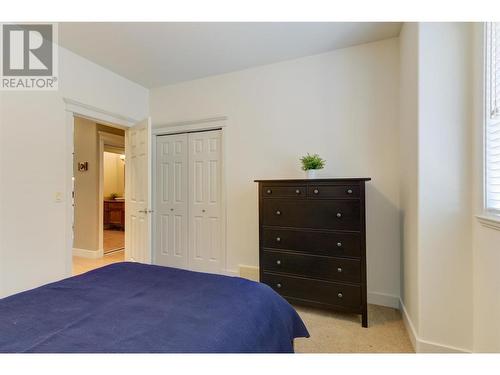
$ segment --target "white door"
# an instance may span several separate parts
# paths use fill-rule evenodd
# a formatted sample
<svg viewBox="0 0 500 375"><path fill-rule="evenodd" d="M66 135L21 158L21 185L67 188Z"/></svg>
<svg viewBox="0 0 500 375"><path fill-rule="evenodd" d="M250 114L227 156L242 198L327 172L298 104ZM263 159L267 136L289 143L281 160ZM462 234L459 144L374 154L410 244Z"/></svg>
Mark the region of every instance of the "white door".
<svg viewBox="0 0 500 375"><path fill-rule="evenodd" d="M151 198L149 193L151 185L151 149L150 145L151 135L151 119L147 118L126 131L126 152L126 164L125 175L126 179L125 192L126 205L125 210L126 219L125 244L125 260L134 261L145 263L151 263L151 250L150 246L151 222Z"/></svg>
<svg viewBox="0 0 500 375"><path fill-rule="evenodd" d="M188 134L189 150L189 177L188 181L189 199L189 260L190 268L197 271L220 273L225 269L225 253L223 237L222 212L221 200L222 196L221 183L222 176L221 153L221 130L201 132Z"/></svg>
<svg viewBox="0 0 500 375"><path fill-rule="evenodd" d="M188 134L177 134L179 135L158 136L156 143L156 183L155 192L156 202L154 215L155 219L155 242L154 251L156 264L181 268L188 268L188 175L187 171L188 165Z"/></svg>

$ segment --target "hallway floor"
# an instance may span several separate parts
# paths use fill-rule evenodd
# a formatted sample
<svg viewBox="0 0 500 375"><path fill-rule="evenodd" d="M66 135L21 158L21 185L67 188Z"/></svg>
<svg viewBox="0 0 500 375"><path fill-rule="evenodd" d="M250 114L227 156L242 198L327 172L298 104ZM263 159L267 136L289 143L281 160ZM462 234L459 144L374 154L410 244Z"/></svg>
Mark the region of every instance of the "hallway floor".
<svg viewBox="0 0 500 375"><path fill-rule="evenodd" d="M96 268L102 267L109 264L120 262L124 262L124 250L120 250L109 254L104 255L102 258L93 259L73 256L73 275L78 275L89 271Z"/></svg>
<svg viewBox="0 0 500 375"><path fill-rule="evenodd" d="M120 230L111 230L105 229L103 232L103 249L105 254L118 250L124 249L125 245L125 232Z"/></svg>

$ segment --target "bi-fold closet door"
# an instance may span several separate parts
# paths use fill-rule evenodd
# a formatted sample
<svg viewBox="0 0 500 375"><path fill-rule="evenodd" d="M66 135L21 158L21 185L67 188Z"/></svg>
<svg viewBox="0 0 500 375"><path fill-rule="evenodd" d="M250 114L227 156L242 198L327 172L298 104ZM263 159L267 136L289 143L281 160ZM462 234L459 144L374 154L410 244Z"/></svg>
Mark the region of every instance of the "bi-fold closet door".
<svg viewBox="0 0 500 375"><path fill-rule="evenodd" d="M223 273L225 265L225 253L223 237L222 205L221 130L158 136L156 148L155 234L154 259L155 264L206 272Z"/></svg>

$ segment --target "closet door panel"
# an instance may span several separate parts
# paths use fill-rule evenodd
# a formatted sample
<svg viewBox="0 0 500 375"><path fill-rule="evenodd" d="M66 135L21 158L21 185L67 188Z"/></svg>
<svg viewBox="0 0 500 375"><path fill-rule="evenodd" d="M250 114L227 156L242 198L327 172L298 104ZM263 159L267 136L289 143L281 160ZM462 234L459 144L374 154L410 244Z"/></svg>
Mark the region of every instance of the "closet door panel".
<svg viewBox="0 0 500 375"><path fill-rule="evenodd" d="M186 134L180 134L157 137L156 160L156 184L155 189L156 205L154 214L156 226L155 245L155 264L183 268L188 268L188 190L187 186L188 176L188 138Z"/></svg>
<svg viewBox="0 0 500 375"><path fill-rule="evenodd" d="M222 177L221 154L221 132L219 130L188 134L189 150L189 194L190 198L189 205L189 228L190 232L189 239L189 248L190 268L199 271L219 273L225 268L224 250L222 240L222 227L221 223L222 211L221 199L222 195L221 186Z"/></svg>

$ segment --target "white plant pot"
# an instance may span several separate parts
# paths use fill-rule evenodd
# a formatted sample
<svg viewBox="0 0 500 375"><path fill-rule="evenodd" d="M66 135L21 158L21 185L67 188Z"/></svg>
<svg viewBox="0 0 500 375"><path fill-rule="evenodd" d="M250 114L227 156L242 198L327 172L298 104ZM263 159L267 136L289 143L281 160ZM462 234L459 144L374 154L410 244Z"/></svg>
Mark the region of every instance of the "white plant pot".
<svg viewBox="0 0 500 375"><path fill-rule="evenodd" d="M307 178L310 179L314 179L316 178L316 174L317 170L315 169L311 169L306 171L307 175Z"/></svg>

